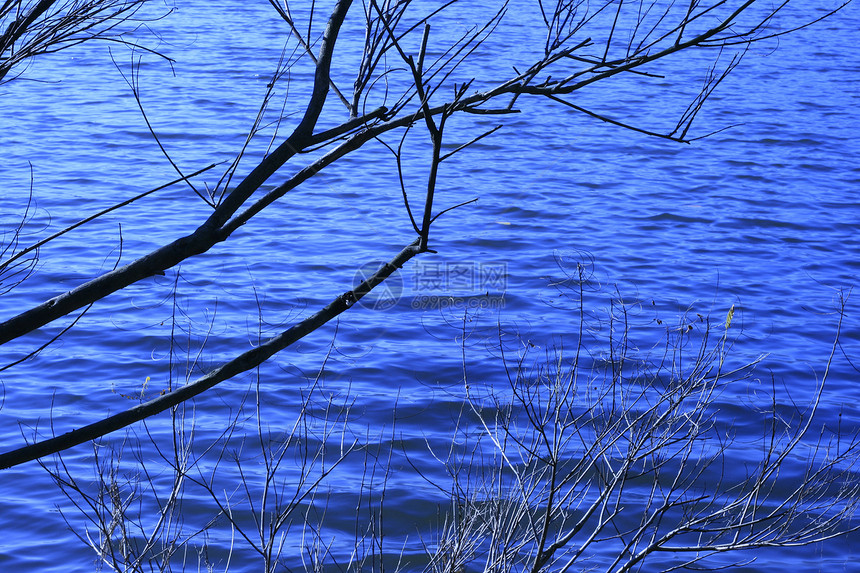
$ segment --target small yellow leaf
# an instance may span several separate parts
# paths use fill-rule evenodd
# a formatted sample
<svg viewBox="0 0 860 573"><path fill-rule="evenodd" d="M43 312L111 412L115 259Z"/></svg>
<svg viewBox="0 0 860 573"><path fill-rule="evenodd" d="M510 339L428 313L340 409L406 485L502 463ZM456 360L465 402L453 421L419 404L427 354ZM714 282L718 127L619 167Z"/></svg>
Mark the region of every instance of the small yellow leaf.
<svg viewBox="0 0 860 573"><path fill-rule="evenodd" d="M735 308L733 304L727 314L726 320L725 323L725 327L727 330L730 326L732 321Z"/></svg>

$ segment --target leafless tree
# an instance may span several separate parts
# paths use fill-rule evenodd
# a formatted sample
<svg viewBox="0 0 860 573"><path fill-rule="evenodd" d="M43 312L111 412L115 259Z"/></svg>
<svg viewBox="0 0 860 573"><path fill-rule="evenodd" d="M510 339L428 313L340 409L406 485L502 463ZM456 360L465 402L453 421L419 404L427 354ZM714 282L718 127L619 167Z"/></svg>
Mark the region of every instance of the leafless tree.
<svg viewBox="0 0 860 573"><path fill-rule="evenodd" d="M188 562L190 548L221 524L271 571L278 566L286 532L298 521L303 529L308 569L324 570L332 549L316 524L325 517L324 483L349 456L365 454L365 483L385 489L391 455L371 456L347 430L349 403L303 401L295 424L283 434L267 427L255 388L255 440L232 435L241 423L238 404L222 440L195 451L193 410L184 401L260 364L348 309L414 257L432 249L431 227L439 217L457 207L437 189L437 176L448 159L499 129L527 97L643 134L683 143L694 140L694 120L722 80L735 70L749 46L814 22L779 25L790 4L760 1L537 2L538 25L544 26L543 40L504 78L469 64L508 15L507 3L487 10L484 20L454 36L439 33L438 19L455 13L464 4L454 1L431 6L410 0L337 2L324 25L275 0L270 2L302 56L281 62L244 144L212 188L199 186L194 178L214 165L189 173L173 162L179 176L211 210L205 220L191 221L193 232L5 320L0 326L0 345L21 338L54 321L70 317L70 329L90 306L148 277L157 276L231 238L246 223L340 159L375 141L387 147L399 177L404 214L416 237L377 272L308 317L199 376L165 384L165 391L119 414L0 455L0 467L11 467L94 440L95 481L80 479L60 456L42 463L90 525L79 535L106 566L120 571L165 570ZM756 548L802 545L845 533L857 500L857 438L828 433L813 422L826 377L809 407L788 410L776 400L758 406L763 428L760 460L741 478L725 470L734 446L714 407L721 392L753 371L726 367L732 314L715 326L704 317L686 320L668 332L665 350L645 368L628 350L624 317L603 361L591 360L581 335L573 353L550 355L534 371L518 356L505 394L485 391L467 375L461 431L447 452L434 452L450 473L450 483L432 481L452 498L439 530L424 538L429 571L565 571L607 556L600 569L625 572L664 555L674 556L665 569L707 565L724 553ZM116 41L117 25L142 2L4 2L0 82L14 79L28 59L93 37ZM608 114L573 98L607 82L633 79L638 87L662 78L665 62L703 53L705 81L667 127ZM14 300L41 246L155 191L151 189L85 219L80 223L25 246L27 216L4 237L0 270L4 300ZM130 446L108 442L105 435L167 410L174 418L173 444L156 447L161 465L157 471ZM314 86L298 120L290 125L274 108L275 91L293 67L313 67ZM347 568L357 570L381 554L383 501L367 506L368 523L356 524L356 549L365 538L372 549L351 557ZM243 176L245 150L260 143L256 135L273 114L288 134ZM364 48L352 69L332 65L338 36L353 22L364 30ZM190 525L181 520L183 494L192 486L212 500L210 521ZM424 182L405 172L408 138L424 134L429 156ZM498 126L476 128L471 136L449 129L455 116L498 119ZM288 162L298 167L275 186L262 188ZM805 464L797 479L782 474L789 464ZM39 346L9 361L5 370L45 348ZM136 71L126 78L136 96L141 79ZM245 471L251 459L263 463L261 473ZM647 491L644 500L628 493Z"/></svg>
<svg viewBox="0 0 860 573"><path fill-rule="evenodd" d="M246 352L227 360L199 378L130 409L60 435L0 454L0 468L15 465L94 439L171 408L225 380L252 369L348 309L416 255L431 250L431 227L438 218L455 207L437 193L437 174L447 159L497 130L496 126L452 141L453 151L442 152L450 118L457 116L493 117L516 113L524 97L563 104L567 109L625 128L680 142L690 142L694 119L722 80L735 69L748 46L813 22L778 27L778 17L788 9L788 1L777 5L755 0L740 2L711 1L630 3L622 1L537 3L545 41L530 52L530 61L515 68L503 79L468 64L507 15L507 3L487 11L483 21L455 35L439 34L433 26L437 19L455 14L464 4L452 1L432 7L410 0L384 2L370 1L354 6L351 0L337 1L323 27L316 18L299 24L289 3L271 2L304 56L286 62L273 76L272 87L287 79L289 66L310 65L314 71L313 88L298 120L291 124L289 134L243 176L235 176L241 166L242 148L215 189L195 190L212 208L205 220L189 221L196 230L127 264L120 265L0 323L0 345L15 340L61 318L79 316L107 296L149 277L157 276L231 238L238 229L283 197L345 156L376 140L388 145L401 180L403 204L416 238L363 283L346 291L319 310ZM616 118L578 104L569 97L616 78L632 77L645 83L660 76L662 63L698 51L707 56L706 80L669 127L638 125L635 119ZM392 142L420 129L430 138L426 181L419 185L402 170L404 147ZM338 38L345 26L354 22L365 29L364 50L352 71L332 65ZM19 26L35 31L51 11L16 12L9 36L17 47L29 37ZM108 23L107 14L120 15L134 3L93 3L88 22ZM260 188L287 162L298 164L292 175L264 191ZM252 137L271 100L267 97L251 132ZM330 125L333 105L341 105L340 119ZM31 53L37 53L45 43L36 33ZM192 185L191 176L180 169L181 179ZM320 8L312 2L307 13L315 14ZM91 27L77 26L84 35Z"/></svg>

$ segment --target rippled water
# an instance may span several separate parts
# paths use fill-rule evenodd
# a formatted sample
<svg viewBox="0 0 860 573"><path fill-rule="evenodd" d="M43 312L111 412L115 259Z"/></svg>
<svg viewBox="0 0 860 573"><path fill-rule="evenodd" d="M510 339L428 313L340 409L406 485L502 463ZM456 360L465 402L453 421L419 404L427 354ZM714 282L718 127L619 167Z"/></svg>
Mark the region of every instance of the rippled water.
<svg viewBox="0 0 860 573"><path fill-rule="evenodd" d="M498 348L500 331L510 357L532 344L531 361L554 347L571 344L579 326L575 297L560 285L583 263L588 273L587 312L594 339L605 339L605 314L613 300L627 302L632 333L646 359L650 348L683 313L710 315L719 323L734 304L739 335L731 359L740 362L769 354L757 372L767 390L771 372L784 400L808 401L822 375L837 330L838 292L856 286L860 272L858 135L860 12L852 5L837 18L753 51L719 89L697 125L700 134L735 126L688 146L648 137L540 102L521 101L523 114L503 119L504 128L443 165L440 183L440 208L479 196L478 203L450 212L435 224L434 254L412 261L392 285L403 298L387 310L359 307L295 345L260 370L264 422L275 433L288 431L318 372L315 409L330 395L336 404L351 404L348 442L353 439L394 452L386 484L387 556L422 554L416 531L434 524L443 495L412 469L442 479L444 471L426 450L450 442L461 403L464 355L471 385L502 388L507 384ZM39 357L0 374L4 391L0 427L4 450L35 432L60 432L130 406L142 391L149 396L203 371L308 314L351 286L362 264L389 258L413 239L390 156L380 145L370 145L311 180L214 249L164 277L148 280L100 303ZM27 229L32 240L176 176L149 135L126 82L137 55L103 45L82 47L38 60L23 78L0 88L1 211L5 230L23 210L32 178L34 210ZM177 61L173 65L145 55L137 81L149 119L174 160L187 172L232 157L243 142L281 53L285 31L266 4L201 3L191 0L151 27L160 34L159 49ZM190 231L208 209L187 187L173 186L68 235L41 250L37 274L0 300L2 318L56 294L117 263L121 238L123 262ZM34 463L0 473L0 569L7 571L90 571L94 555L71 534L56 506L62 507L79 533L83 525L53 481ZM672 123L665 109L688 102L700 81L687 60L660 81L599 85L576 101L613 117L655 125ZM323 535L341 564L352 552L358 513L366 526L371 495L360 484L383 484L361 452L338 467L324 501L302 507L327 512ZM196 444L253 445L255 376L224 383L195 401ZM821 412L823 422L849 433L857 427L860 309L850 297ZM764 554L746 570L856 570L857 551L847 538L821 546ZM533 33L513 11L507 28L475 55L477 65L504 71ZM762 431L746 408L763 386L729 388L719 404L742 444ZM214 516L212 500L190 488L182 510L189 530ZM4 347L5 364L56 334L66 321ZM72 474L91 482L93 449L83 445L64 455ZM221 565L233 540L225 526L209 531L209 557ZM298 68L292 76L288 115L308 88L309 70ZM302 541L296 528L282 552L289 568L301 568ZM159 445L169 446L170 421L161 415L146 426ZM407 163L415 190L424 182L418 138ZM265 152L271 129L252 142L244 169ZM494 118L450 126L457 135L497 125ZM237 547L231 570L252 570L252 556ZM227 466L218 485L229 492L242 480ZM137 428L143 460L157 459L142 427ZM347 64L359 31L350 29L341 46ZM284 477L289 484L298 479L292 453ZM228 438L221 434L238 415L241 428ZM447 295L457 297L455 307L438 308ZM218 174L201 178L214 188Z"/></svg>

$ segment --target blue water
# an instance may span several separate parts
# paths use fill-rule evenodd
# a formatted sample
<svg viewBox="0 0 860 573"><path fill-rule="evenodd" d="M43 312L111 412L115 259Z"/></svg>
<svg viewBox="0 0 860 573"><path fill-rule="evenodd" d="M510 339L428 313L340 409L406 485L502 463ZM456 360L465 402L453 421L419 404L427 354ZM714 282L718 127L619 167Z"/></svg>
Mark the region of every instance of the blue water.
<svg viewBox="0 0 860 573"><path fill-rule="evenodd" d="M264 474L256 446L256 384L267 436L283 443L308 395L316 441L330 418L329 457L353 442L369 446L345 458L314 499L301 502L281 554L289 569L301 569L310 541L299 524L324 513L318 542L329 545L331 570L348 563L357 531L380 526L372 502L385 492L382 550L389 568L402 555L412 570L423 567L422 539L437 521L446 496L419 474L443 483L446 470L427 450L440 454L451 441L462 406L464 367L474 392L508 392L501 347L510 364L525 351L528 366L560 347L572 348L579 330L579 298L570 280L580 263L586 266L586 339L595 362L606 358L607 312L626 304L632 340L643 363L655 361L668 328L701 314L720 324L734 304L732 365L766 356L751 379L727 389L714 405L740 444L752 443L762 432L755 409L774 388L781 406L810 401L836 338L840 292L848 293L860 277L860 170L856 158L860 143L860 9L851 5L839 16L789 37L756 46L715 94L694 128L699 135L734 126L689 146L629 132L546 102L522 99L519 116L459 118L449 128L457 144L502 122L504 128L443 164L437 195L439 209L479 196L478 202L445 214L433 227L432 253L414 259L390 285L398 304L386 309L383 291L277 356L253 375L226 382L194 401L195 446L227 447L213 490L233 494L237 514L248 519L241 477L229 457L240 450L251 459L242 468L254 492ZM362 264L388 259L413 239L391 154L373 142L292 192L220 245L165 276L146 280L95 305L69 332L34 358L1 373L0 439L6 451L39 433L63 432L185 382L309 314L351 287ZM5 151L0 208L5 231L22 215L33 177L31 218L25 229L31 241L177 176L152 141L126 81L138 56L121 47L91 44L36 60L22 78L0 87L0 146ZM232 158L245 140L284 45L286 31L267 5L187 2L151 26L161 39L140 31L140 40L176 60L174 64L143 54L137 80L148 118L175 162L186 172ZM34 276L0 300L3 319L193 230L209 208L188 188L177 184L44 246ZM31 463L0 473L0 571L90 571L96 556L76 538L89 526L44 470ZM577 103L615 118L652 127L670 126L702 82L697 57L670 64L664 80L607 82L577 96ZM860 315L856 293L849 300L819 413L820 422L848 437L858 428ZM856 535L809 547L743 555L758 560L738 570L857 570ZM133 430L127 439L121 477L134 477L142 460L158 487L168 486L171 477L147 433L170 458L172 420L164 414ZM512 61L527 61L526 42L542 40L516 6L497 35L474 55L475 69L507 74ZM194 570L203 543L215 568L239 571L260 569L259 560L221 520L189 543L185 569ZM309 66L294 68L281 132L266 128L252 141L237 172L240 177L289 129L312 77ZM185 490L181 517L185 534L205 525L218 512L212 499L191 483ZM407 141L408 190L418 198L425 180L426 138L416 133ZM63 461L85 488L94 486L93 448L85 444L66 453ZM23 356L58 333L69 321L61 321L5 347L3 364ZM278 477L292 496L308 441L291 445ZM353 62L362 29L354 25L343 32L341 72ZM473 8L433 29L451 35L478 17ZM215 189L226 163L195 181ZM272 178L270 188L298 169L287 166ZM740 450L733 461L755 463L755 453ZM153 516L149 497L131 509ZM213 456L202 460L199 475L211 475ZM323 123L340 116L332 99ZM125 433L106 441L119 448ZM359 550L374 554L367 540Z"/></svg>

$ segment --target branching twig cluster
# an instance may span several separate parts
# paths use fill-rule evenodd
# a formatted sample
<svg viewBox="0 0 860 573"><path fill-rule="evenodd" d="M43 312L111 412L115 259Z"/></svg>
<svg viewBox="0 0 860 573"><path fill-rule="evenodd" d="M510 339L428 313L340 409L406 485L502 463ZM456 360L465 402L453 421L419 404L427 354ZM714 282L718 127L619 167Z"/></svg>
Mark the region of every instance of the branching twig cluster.
<svg viewBox="0 0 860 573"><path fill-rule="evenodd" d="M131 32L132 28L122 29L126 23L133 22L136 14L146 0L93 0L81 1L59 0L4 0L0 6L0 85L19 77L31 60L36 57L66 49L87 41L98 39L133 46L139 49L153 52L123 37L123 33Z"/></svg>
<svg viewBox="0 0 860 573"><path fill-rule="evenodd" d="M860 486L854 479L860 450L858 436L841 435L813 422L828 377L822 379L810 404L787 411L783 399L772 387L771 402L748 414L761 421L762 433L759 444L735 443L730 420L721 419L719 402L751 374L755 362L738 369L727 370L731 316L723 324L713 325L706 319L684 320L673 337L668 332L664 352L649 369L630 366L642 362L626 352L628 331L608 347L609 356L595 365L580 343L572 355L550 354L537 370L528 369L524 353L511 371L509 391L490 390L479 396L474 380L465 391L478 428L464 423L462 433L481 438L439 457L448 463L454 486L453 507L438 544L434 571L571 571L588 564L602 571L636 571L645 560L659 559L664 570L709 567L714 556L760 548L803 546L858 529L850 524L858 505ZM752 448L760 453L759 461L740 470L736 461ZM474 471L482 464L491 470Z"/></svg>

